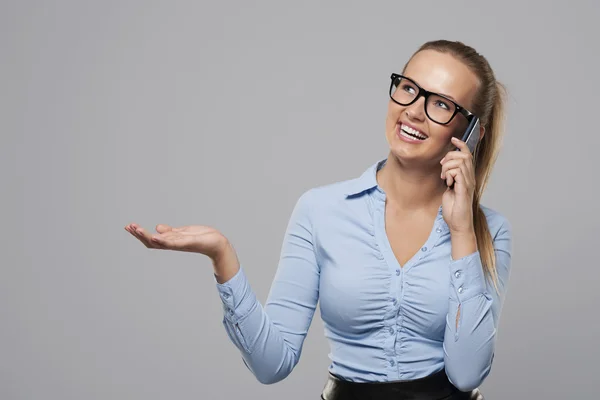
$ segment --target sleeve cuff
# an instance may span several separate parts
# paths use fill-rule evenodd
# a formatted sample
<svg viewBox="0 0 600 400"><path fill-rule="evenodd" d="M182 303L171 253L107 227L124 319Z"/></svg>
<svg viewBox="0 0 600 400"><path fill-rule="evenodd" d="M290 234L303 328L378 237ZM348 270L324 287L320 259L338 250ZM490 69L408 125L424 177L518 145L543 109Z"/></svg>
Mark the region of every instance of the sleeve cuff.
<svg viewBox="0 0 600 400"><path fill-rule="evenodd" d="M482 294L486 293L487 289L485 281L485 277L479 251L475 252L457 260L451 260L450 265L450 277L452 289L460 303Z"/></svg>
<svg viewBox="0 0 600 400"><path fill-rule="evenodd" d="M217 290L223 305L223 309L225 318L234 324L245 318L255 306L257 300L255 295L250 286L242 267L241 265L239 271L230 279L223 283L218 283L213 275Z"/></svg>

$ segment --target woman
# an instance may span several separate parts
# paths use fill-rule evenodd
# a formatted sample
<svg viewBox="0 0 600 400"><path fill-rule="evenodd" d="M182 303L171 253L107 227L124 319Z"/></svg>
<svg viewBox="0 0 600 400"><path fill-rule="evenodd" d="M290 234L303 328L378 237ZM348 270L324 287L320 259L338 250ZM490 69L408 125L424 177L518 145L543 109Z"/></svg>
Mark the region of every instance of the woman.
<svg viewBox="0 0 600 400"><path fill-rule="evenodd" d="M297 363L318 301L331 349L328 379L322 394L322 399L456 399L483 398L477 388L491 371L497 328L509 274L511 253L511 228L506 218L479 203L499 149L504 108L503 91L485 58L461 42L435 41L424 44L411 58L401 74L393 74L386 123L386 136L390 149L388 157L372 165L358 178L311 189L300 195L287 227L277 272L264 308L256 299L232 246L221 232L206 226L171 227L159 224L154 235L132 223L125 228L148 247L196 252L209 256L213 261L215 281L224 307L223 324L230 338L240 351L245 364L261 383L270 384L286 378ZM473 154L460 139L473 115L480 118L479 142Z"/></svg>

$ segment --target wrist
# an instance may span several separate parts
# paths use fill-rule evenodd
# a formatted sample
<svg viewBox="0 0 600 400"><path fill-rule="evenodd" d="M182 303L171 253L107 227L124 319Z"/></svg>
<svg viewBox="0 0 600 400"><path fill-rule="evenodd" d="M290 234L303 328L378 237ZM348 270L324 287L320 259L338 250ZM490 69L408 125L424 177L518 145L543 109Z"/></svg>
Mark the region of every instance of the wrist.
<svg viewBox="0 0 600 400"><path fill-rule="evenodd" d="M478 250L477 243L477 238L474 230L467 230L469 231L451 232L451 236L452 258L455 260L462 258L474 253Z"/></svg>
<svg viewBox="0 0 600 400"><path fill-rule="evenodd" d="M476 237L475 230L473 226L470 227L465 229L454 229L450 228L451 239L452 238L471 238Z"/></svg>
<svg viewBox="0 0 600 400"><path fill-rule="evenodd" d="M218 283L223 283L229 280L236 275L240 267L236 252L230 242L225 238L222 243L218 246L218 250L211 258L213 265L214 275Z"/></svg>

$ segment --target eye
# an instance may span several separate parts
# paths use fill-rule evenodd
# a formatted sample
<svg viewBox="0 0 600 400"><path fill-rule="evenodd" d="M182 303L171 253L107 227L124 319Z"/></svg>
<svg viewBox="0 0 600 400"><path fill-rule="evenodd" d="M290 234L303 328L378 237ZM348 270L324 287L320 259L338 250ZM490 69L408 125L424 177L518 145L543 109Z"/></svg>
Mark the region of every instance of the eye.
<svg viewBox="0 0 600 400"><path fill-rule="evenodd" d="M438 107L442 108L446 110L450 110L452 108L447 103L441 100L437 99L434 103L435 106Z"/></svg>
<svg viewBox="0 0 600 400"><path fill-rule="evenodd" d="M408 84L406 84L402 86L402 89L408 93L413 94L417 93L416 92L414 87Z"/></svg>

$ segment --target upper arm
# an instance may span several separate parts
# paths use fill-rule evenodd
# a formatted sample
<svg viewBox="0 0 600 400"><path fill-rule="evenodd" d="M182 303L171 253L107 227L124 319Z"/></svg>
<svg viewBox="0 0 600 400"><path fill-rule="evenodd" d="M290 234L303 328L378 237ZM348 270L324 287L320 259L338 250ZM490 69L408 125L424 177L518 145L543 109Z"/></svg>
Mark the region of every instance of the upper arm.
<svg viewBox="0 0 600 400"><path fill-rule="evenodd" d="M314 208L313 192L309 190L301 195L294 207L285 232L278 265L275 276L265 306L267 312L274 324L284 336L286 342L298 357L302 348L302 344L310 326L319 296L319 289L320 271L314 245L314 222L312 218L312 212Z"/></svg>

